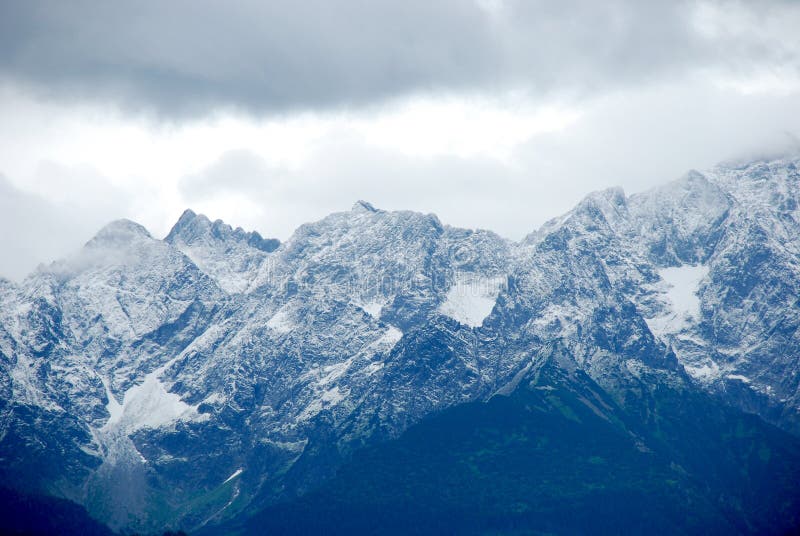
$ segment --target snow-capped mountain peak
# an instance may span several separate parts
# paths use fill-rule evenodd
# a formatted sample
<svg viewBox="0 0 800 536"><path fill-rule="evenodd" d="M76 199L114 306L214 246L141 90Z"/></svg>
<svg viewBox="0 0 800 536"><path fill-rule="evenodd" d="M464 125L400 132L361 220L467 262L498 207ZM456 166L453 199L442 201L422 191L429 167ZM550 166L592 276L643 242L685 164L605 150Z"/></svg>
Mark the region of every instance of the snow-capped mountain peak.
<svg viewBox="0 0 800 536"><path fill-rule="evenodd" d="M223 289L231 293L248 292L264 270L267 257L279 247L280 243L277 239L265 239L256 231L245 232L241 227L234 228L220 220L212 221L204 215L199 215L188 208L181 216L164 240L185 254Z"/></svg>
<svg viewBox="0 0 800 536"><path fill-rule="evenodd" d="M467 402L485 400L531 382L545 363L557 358L566 382L585 377L623 406L665 386L689 392L701 388L790 430L800 431L800 314L800 240L797 159L691 173L663 187L630 196L615 188L591 194L571 211L515 244L488 231L453 228L429 213L380 210L364 202L301 227L283 244L186 210L164 240L154 239L142 226L123 219L108 225L77 254L31 275L19 286L3 284L0 299L0 390L6 403L0 441L19 440L30 453L9 465L9 478L34 478L30 469L48 456L66 456L72 464L56 467L35 485L53 486L119 529L146 531L177 520L192 522L299 491L331 474L353 449L396 436L430 414ZM171 496L155 519L148 497Z"/></svg>
<svg viewBox="0 0 800 536"><path fill-rule="evenodd" d="M360 200L353 205L351 210L355 212L363 211L372 212L377 212L378 210L370 203L366 201Z"/></svg>
<svg viewBox="0 0 800 536"><path fill-rule="evenodd" d="M144 239L152 238L150 234L145 227L137 223L127 219L121 219L112 222L103 227L88 243L89 246L100 244L104 246L124 246L132 241Z"/></svg>

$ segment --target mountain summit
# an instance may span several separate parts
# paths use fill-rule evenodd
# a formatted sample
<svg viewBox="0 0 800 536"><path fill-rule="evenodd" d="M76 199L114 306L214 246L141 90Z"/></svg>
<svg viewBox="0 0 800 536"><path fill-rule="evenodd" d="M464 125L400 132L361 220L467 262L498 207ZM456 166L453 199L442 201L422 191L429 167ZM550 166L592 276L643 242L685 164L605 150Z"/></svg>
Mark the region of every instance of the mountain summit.
<svg viewBox="0 0 800 536"><path fill-rule="evenodd" d="M488 231L459 229L441 223L435 215L378 210L366 202L301 227L284 244L186 210L164 240L154 239L142 226L122 219L107 226L77 254L0 291L0 473L4 483L19 492L57 496L82 505L92 517L123 533L179 529L203 532L321 530L316 520L348 513L340 531L417 531L443 522L443 512L463 516L465 533L532 528L547 532L644 528L648 516L686 531L751 532L797 528L800 433L800 159L793 157L691 172L671 184L629 197L619 188L591 194L573 209L515 244ZM631 520L618 526L599 504ZM590 512L605 520L593 527ZM689 508L697 515L677 520Z"/></svg>

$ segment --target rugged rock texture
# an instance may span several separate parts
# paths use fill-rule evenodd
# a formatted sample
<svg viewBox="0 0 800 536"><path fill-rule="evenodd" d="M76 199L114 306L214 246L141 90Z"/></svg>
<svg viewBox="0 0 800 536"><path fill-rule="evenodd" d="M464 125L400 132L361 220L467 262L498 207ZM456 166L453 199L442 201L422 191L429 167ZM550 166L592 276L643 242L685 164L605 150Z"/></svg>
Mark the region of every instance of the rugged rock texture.
<svg viewBox="0 0 800 536"><path fill-rule="evenodd" d="M661 391L692 393L704 391L796 434L800 433L800 308L800 181L798 157L720 166L704 173L693 172L666 187L628 197L618 189L591 194L571 212L548 223L518 244L488 232L451 228L432 215L381 211L362 201L352 209L303 226L283 244L186 211L163 242L132 221L110 223L76 255L33 273L20 285L0 280L0 475L15 487L72 499L113 528L133 531L208 527L315 488L358 448L396 437L427 416L458 405L511 394L545 361L564 354L563 371L586 376L624 411L646 420Z"/></svg>
<svg viewBox="0 0 800 536"><path fill-rule="evenodd" d="M510 395L460 405L438 413L409 428L398 439L370 446L356 453L331 480L299 498L271 506L249 518L230 522L220 529L231 534L622 534L786 534L800 525L800 497L796 484L800 474L800 440L763 422L757 417L723 406L701 392L662 388L652 400L648 417L643 420L618 404L559 350L533 367Z"/></svg>

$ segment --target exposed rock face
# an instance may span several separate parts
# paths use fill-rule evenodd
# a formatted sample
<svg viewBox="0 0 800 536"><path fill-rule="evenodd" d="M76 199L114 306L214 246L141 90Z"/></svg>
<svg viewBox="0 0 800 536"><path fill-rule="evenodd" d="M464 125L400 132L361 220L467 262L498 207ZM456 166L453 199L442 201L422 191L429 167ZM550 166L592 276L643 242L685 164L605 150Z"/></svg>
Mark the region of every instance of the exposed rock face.
<svg viewBox="0 0 800 536"><path fill-rule="evenodd" d="M302 492L332 473L353 448L395 436L434 411L515 391L518 383L553 354L571 356L564 370L581 370L623 406L637 407L661 384L677 390L705 389L796 434L800 432L800 178L797 158L721 166L704 173L694 172L662 188L627 197L618 189L591 194L571 212L550 222L518 244L488 232L451 228L432 215L377 210L366 202L302 227L284 244L186 211L163 242L129 220L111 223L74 256L37 271L19 285L0 281L0 448L3 481L73 499L114 528L144 531L168 526L192 528L215 523L253 506Z"/></svg>

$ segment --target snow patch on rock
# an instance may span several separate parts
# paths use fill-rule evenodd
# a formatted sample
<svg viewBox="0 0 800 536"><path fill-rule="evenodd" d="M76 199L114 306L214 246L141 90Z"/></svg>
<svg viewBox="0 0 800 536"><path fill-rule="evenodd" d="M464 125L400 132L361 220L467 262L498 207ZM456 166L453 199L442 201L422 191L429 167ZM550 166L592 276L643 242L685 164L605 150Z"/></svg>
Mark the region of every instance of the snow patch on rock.
<svg viewBox="0 0 800 536"><path fill-rule="evenodd" d="M750 384L751 382L750 378L747 377L742 375L734 374L728 374L725 378L732 380L737 380L742 382L746 384Z"/></svg>
<svg viewBox="0 0 800 536"><path fill-rule="evenodd" d="M700 300L698 296L698 291L701 281L708 275L708 266L702 265L685 265L678 267L672 267L661 269L659 274L663 282L660 289L666 306L662 314L646 320L649 327L653 334L660 337L678 333L700 320Z"/></svg>
<svg viewBox="0 0 800 536"><path fill-rule="evenodd" d="M704 382L709 382L715 380L721 375L721 371L717 363L709 359L701 364L692 366L694 365L685 364L684 367L688 374L697 380Z"/></svg>
<svg viewBox="0 0 800 536"><path fill-rule="evenodd" d="M147 375L141 384L135 385L127 390L121 404L116 400L105 382L108 399L107 409L110 415L109 419L102 429L106 431L114 429L123 431L128 434L144 428L158 428L167 426L179 420L194 421L203 421L208 419L209 415L198 413L197 407L185 403L178 394L169 392L159 378L170 363Z"/></svg>
<svg viewBox="0 0 800 536"><path fill-rule="evenodd" d="M440 313L470 327L479 327L493 310L498 296L506 283L506 277L500 277L486 278L468 274L461 273L456 275L455 282L446 295L445 302L440 305L438 309Z"/></svg>
<svg viewBox="0 0 800 536"><path fill-rule="evenodd" d="M323 409L330 408L339 404L349 395L349 390L342 391L338 386L335 386L322 392L320 396L311 402L298 417L298 421L307 421L319 414Z"/></svg>
<svg viewBox="0 0 800 536"><path fill-rule="evenodd" d="M194 247L179 243L175 246L184 254L202 271L209 276L225 291L229 293L241 293L247 291L257 267L250 271L235 271L229 267L234 261L224 258L220 258L204 247Z"/></svg>
<svg viewBox="0 0 800 536"><path fill-rule="evenodd" d="M122 404L120 404L114 396L110 389L107 381L104 378L102 381L108 401L106 405L106 408L110 416L107 424L119 422L124 412L124 408Z"/></svg>
<svg viewBox="0 0 800 536"><path fill-rule="evenodd" d="M279 333L289 333L296 327L286 310L282 308L275 313L266 323L267 327Z"/></svg>
<svg viewBox="0 0 800 536"><path fill-rule="evenodd" d="M361 308L365 311L371 316L376 319L380 318L381 311L387 302L383 301L374 300L372 301L361 305Z"/></svg>
<svg viewBox="0 0 800 536"><path fill-rule="evenodd" d="M323 372L325 375L317 382L317 386L324 387L334 382L344 375L354 361L352 357L342 362L323 367Z"/></svg>
<svg viewBox="0 0 800 536"><path fill-rule="evenodd" d="M206 397L203 401L203 403L208 404L220 404L226 402L227 398L223 395L219 393L212 393Z"/></svg>
<svg viewBox="0 0 800 536"><path fill-rule="evenodd" d="M393 326L389 326L386 332L377 340L375 344L382 347L387 347L392 348L400 341L403 336L403 332Z"/></svg>

